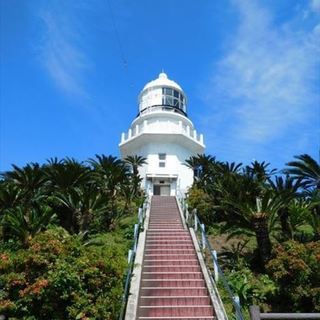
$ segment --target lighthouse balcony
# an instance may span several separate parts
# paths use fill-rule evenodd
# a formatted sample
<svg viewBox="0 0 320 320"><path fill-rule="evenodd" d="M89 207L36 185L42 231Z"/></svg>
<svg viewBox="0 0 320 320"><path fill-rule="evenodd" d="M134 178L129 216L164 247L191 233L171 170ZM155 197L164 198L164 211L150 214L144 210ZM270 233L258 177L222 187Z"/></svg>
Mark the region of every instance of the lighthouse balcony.
<svg viewBox="0 0 320 320"><path fill-rule="evenodd" d="M176 123L174 123L167 121L159 121L154 123L148 124L145 120L142 125L137 124L129 129L127 133L122 133L120 145L124 144L132 140L133 140L142 135L148 134L155 135L181 135L189 139L190 139L204 147L204 143L203 134L198 134L196 130L192 127L188 125L184 124L180 121Z"/></svg>

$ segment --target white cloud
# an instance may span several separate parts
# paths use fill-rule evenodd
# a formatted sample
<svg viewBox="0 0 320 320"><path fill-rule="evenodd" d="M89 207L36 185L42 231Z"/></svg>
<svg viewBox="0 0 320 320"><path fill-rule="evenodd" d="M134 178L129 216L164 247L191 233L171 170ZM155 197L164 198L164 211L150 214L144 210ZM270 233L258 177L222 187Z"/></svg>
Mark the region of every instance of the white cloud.
<svg viewBox="0 0 320 320"><path fill-rule="evenodd" d="M320 14L320 0L311 0L311 7L315 12L319 12Z"/></svg>
<svg viewBox="0 0 320 320"><path fill-rule="evenodd" d="M89 66L89 63L83 51L78 43L79 41L79 32L77 32L76 28L72 23L72 21L62 9L57 12L52 8L49 10L44 11L40 16L44 25L44 33L41 51L41 59L48 73L58 87L66 93L73 96L83 99L88 97L88 93L83 85L83 81L84 75Z"/></svg>
<svg viewBox="0 0 320 320"><path fill-rule="evenodd" d="M315 85L319 85L319 62L320 48L318 39L319 33L319 25L308 29L302 27L297 30L297 21L287 21L281 25L275 25L271 12L262 7L258 1L248 1L238 0L233 2L238 10L240 17L240 22L236 32L227 45L227 50L223 58L214 68L209 88L207 88L207 105L216 105L211 111L214 117L233 119L227 124L228 138L232 138L237 146L242 145L247 148L246 143L251 143L251 147L255 149L255 144L264 143L280 138L294 126L307 122L316 110L315 101L320 98ZM313 7L320 1L313 0Z"/></svg>

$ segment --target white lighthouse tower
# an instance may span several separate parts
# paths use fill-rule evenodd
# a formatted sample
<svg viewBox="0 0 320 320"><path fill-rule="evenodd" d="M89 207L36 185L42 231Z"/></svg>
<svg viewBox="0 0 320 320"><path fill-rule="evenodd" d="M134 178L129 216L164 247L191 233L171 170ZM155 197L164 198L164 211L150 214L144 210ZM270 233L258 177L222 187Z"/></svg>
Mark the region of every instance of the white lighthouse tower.
<svg viewBox="0 0 320 320"><path fill-rule="evenodd" d="M138 116L134 119L127 134L122 133L121 140L119 145L122 158L129 156L138 155L146 158L147 164L141 167L139 171L140 175L143 179L142 186L149 195L169 195L173 196L179 193L184 194L193 182L193 170L187 167L184 163L190 156L203 153L205 147L202 134L197 133L191 121L187 116L187 99L181 87L175 82L169 79L166 74L162 72L158 78L146 84L138 97L139 109Z"/></svg>

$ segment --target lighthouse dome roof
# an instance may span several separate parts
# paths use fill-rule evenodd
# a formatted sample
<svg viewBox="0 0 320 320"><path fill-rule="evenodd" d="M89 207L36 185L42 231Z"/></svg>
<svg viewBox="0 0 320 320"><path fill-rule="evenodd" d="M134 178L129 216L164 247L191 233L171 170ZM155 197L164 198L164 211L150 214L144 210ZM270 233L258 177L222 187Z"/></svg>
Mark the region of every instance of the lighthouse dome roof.
<svg viewBox="0 0 320 320"><path fill-rule="evenodd" d="M138 99L139 109L139 115L143 114L147 112L159 111L161 110L166 112L170 111L175 112L182 114L186 116L186 109L187 99L181 87L174 81L169 79L165 72L161 72L158 77L158 78L147 83L142 90L140 94Z"/></svg>
<svg viewBox="0 0 320 320"><path fill-rule="evenodd" d="M143 91L152 87L159 87L157 86L165 87L169 87L176 88L181 91L183 91L181 87L174 81L169 79L166 73L162 72L161 72L158 77L158 78L147 83L144 87L142 91Z"/></svg>

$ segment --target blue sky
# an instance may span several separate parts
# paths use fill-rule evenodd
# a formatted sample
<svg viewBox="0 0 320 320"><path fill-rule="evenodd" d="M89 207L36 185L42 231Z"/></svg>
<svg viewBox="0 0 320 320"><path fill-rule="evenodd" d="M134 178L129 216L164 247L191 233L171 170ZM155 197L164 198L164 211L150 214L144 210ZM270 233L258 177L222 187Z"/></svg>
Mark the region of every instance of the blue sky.
<svg viewBox="0 0 320 320"><path fill-rule="evenodd" d="M81 161L100 153L119 155L118 145L122 131L126 131L137 112L137 96L145 83L155 78L162 69L174 80L182 86L189 99L188 112L198 131L204 134L208 154L216 155L218 159L248 163L254 159L269 161L273 167L281 168L297 154L308 153L318 160L320 143L320 0L202 0L164 0L160 1L140 0L67 0L48 1L34 0L1 0L0 4L1 20L1 50L0 171L9 169L12 163L22 165L28 162L44 162L51 157L73 157Z"/></svg>

